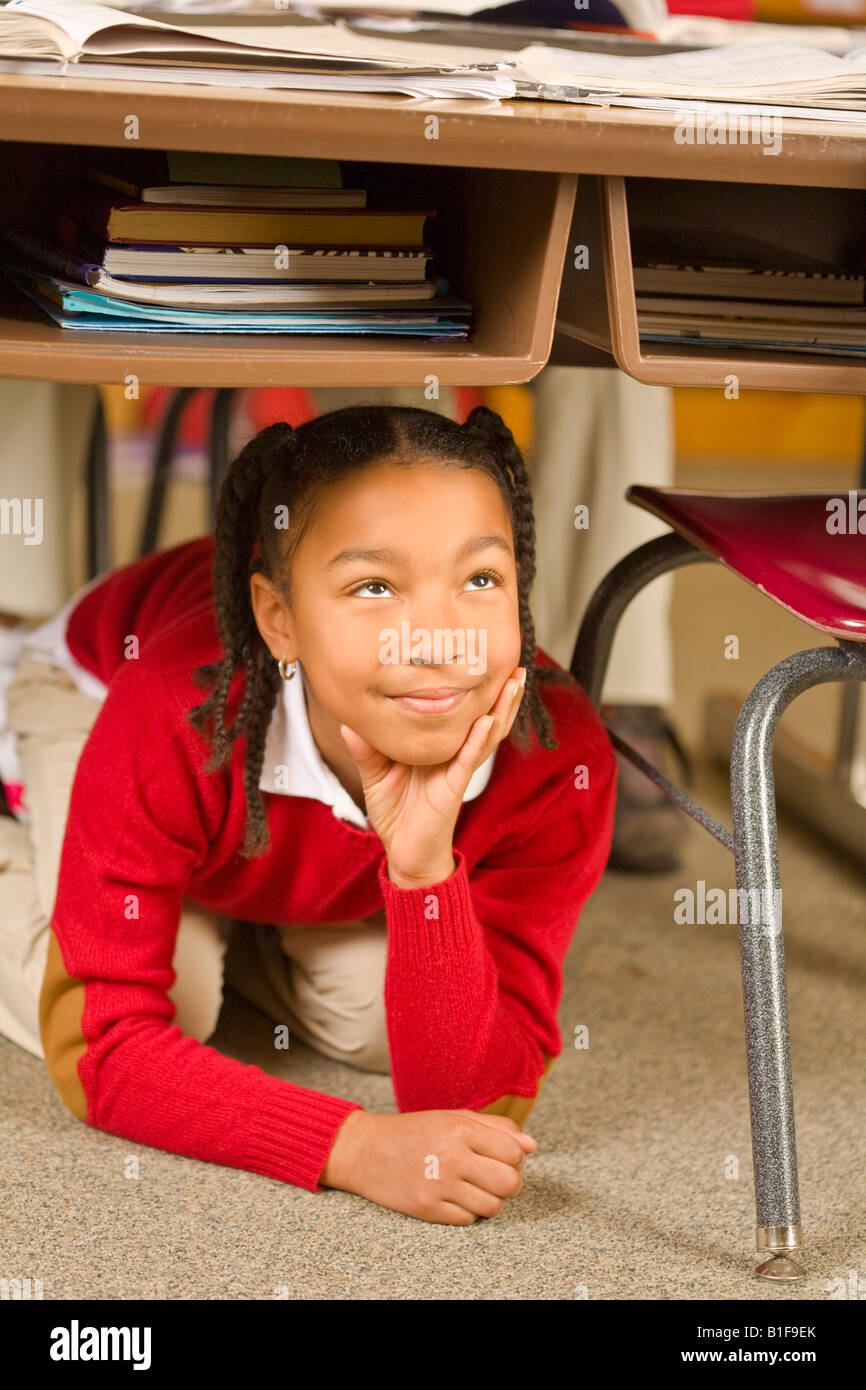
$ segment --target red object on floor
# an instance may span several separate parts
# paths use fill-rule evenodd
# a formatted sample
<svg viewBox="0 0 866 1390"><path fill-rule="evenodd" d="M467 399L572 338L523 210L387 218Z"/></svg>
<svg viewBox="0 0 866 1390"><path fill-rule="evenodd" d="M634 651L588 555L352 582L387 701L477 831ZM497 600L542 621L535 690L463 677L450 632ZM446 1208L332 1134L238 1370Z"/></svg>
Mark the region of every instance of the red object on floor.
<svg viewBox="0 0 866 1390"><path fill-rule="evenodd" d="M3 782L3 786L10 811L18 818L22 812L29 812L24 799L24 791L23 784L19 783Z"/></svg>
<svg viewBox="0 0 866 1390"><path fill-rule="evenodd" d="M754 21L757 7L754 0L668 0L668 10L670 14L679 14L716 17L731 20Z"/></svg>

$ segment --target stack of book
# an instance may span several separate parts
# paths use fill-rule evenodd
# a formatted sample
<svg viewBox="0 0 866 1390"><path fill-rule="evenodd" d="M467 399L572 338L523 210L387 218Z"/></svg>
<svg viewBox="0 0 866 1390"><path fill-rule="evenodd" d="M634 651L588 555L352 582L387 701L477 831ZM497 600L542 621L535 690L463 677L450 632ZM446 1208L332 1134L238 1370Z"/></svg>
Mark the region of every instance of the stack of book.
<svg viewBox="0 0 866 1390"><path fill-rule="evenodd" d="M866 280L862 275L822 274L718 265L683 266L654 264L634 267L639 334L642 340L729 348L742 347L833 356L866 353Z"/></svg>
<svg viewBox="0 0 866 1390"><path fill-rule="evenodd" d="M10 210L0 234L0 270L63 328L215 333L392 334L451 339L467 337L472 306L455 296L447 279L427 277L434 252L425 239L425 224L433 208L368 208L366 189L344 187L338 161L173 152L103 150L84 173L54 192L55 215L46 210L43 222L16 221Z"/></svg>
<svg viewBox="0 0 866 1390"><path fill-rule="evenodd" d="M639 334L644 341L839 356L866 352L866 256L862 236L866 194L860 189L826 189L795 186L633 179L626 181Z"/></svg>

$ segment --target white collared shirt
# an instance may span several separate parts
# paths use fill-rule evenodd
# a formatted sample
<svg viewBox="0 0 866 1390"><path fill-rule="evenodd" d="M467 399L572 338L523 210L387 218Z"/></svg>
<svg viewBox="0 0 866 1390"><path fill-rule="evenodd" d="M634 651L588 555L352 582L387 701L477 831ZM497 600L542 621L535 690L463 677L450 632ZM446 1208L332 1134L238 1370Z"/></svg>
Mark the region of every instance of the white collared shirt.
<svg viewBox="0 0 866 1390"><path fill-rule="evenodd" d="M267 731L262 774L259 781L259 789L318 799L329 806L337 818L347 820L363 829L371 829L369 820L325 762L313 738L304 697L304 676L302 664L297 661L295 678L282 681L272 718ZM463 800L475 799L486 786L492 773L495 751L476 769L465 791Z"/></svg>

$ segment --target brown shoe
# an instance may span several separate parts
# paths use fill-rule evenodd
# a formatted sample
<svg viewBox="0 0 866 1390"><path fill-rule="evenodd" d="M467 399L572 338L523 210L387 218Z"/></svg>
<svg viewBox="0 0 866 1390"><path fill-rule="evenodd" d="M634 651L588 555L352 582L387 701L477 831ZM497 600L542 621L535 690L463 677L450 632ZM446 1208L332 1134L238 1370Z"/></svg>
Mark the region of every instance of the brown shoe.
<svg viewBox="0 0 866 1390"><path fill-rule="evenodd" d="M641 771L624 755L617 751L618 785L613 838L607 868L629 872L664 872L680 868L682 863L679 852L688 831L688 817ZM670 780L676 780L666 762L667 745L672 746L684 770L687 783L692 783L692 763L659 705L603 705L600 713L606 725Z"/></svg>

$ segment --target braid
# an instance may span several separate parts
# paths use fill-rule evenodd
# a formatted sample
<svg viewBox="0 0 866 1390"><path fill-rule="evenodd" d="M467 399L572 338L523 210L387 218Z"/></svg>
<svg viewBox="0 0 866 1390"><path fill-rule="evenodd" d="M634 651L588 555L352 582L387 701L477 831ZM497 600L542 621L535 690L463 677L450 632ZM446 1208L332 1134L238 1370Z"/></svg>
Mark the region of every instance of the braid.
<svg viewBox="0 0 866 1390"><path fill-rule="evenodd" d="M281 421L263 430L246 444L232 465L224 481L217 504L215 531L214 592L217 622L224 654L220 661L197 667L193 677L200 690L215 681L211 695L189 713L189 721L202 733L208 718L213 720L213 750L205 771L216 771L229 760L234 742L246 730L247 738L244 783L249 814L241 854L249 858L267 848L269 840L264 806L258 784L264 757L266 735L281 679L275 663L264 659L265 651L249 598L249 575L265 568L261 559L251 563L259 528L259 505L264 484L277 464L282 463L294 440L294 429ZM239 713L230 730L224 721L231 684L241 663L247 674Z"/></svg>
<svg viewBox="0 0 866 1390"><path fill-rule="evenodd" d="M574 684L574 676L557 667L539 667L536 663L537 647L529 597L535 574L535 527L531 488L524 460L511 431L499 415L483 405L472 409L462 428L484 441L502 475L511 501L515 554L518 576L518 610L522 642L520 662L527 670L526 685L515 722L518 744L525 752L528 748L530 723L536 732L542 747L549 750L557 748L549 711L541 698L538 683Z"/></svg>

